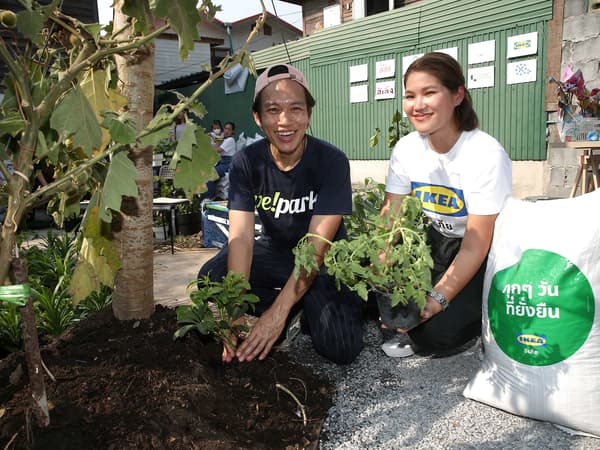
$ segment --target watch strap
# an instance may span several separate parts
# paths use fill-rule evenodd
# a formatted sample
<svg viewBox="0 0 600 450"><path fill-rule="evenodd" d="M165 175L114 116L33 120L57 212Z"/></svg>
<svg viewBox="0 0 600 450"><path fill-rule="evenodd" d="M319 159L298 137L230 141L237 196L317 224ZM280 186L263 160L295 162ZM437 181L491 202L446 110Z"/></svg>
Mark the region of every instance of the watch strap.
<svg viewBox="0 0 600 450"><path fill-rule="evenodd" d="M433 289L432 289L427 292L427 295L434 299L436 301L441 305L443 310L445 310L448 308L449 304L447 300L444 295Z"/></svg>

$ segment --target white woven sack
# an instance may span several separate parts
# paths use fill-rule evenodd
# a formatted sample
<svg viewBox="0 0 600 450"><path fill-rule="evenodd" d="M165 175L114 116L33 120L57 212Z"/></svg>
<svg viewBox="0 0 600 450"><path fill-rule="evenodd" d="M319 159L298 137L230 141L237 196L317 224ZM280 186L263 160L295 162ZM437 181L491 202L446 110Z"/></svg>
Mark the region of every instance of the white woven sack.
<svg viewBox="0 0 600 450"><path fill-rule="evenodd" d="M600 189L571 199L529 202L510 199L497 219L484 282L482 338L485 350L481 368L463 391L464 396L518 415L546 421L600 437Z"/></svg>

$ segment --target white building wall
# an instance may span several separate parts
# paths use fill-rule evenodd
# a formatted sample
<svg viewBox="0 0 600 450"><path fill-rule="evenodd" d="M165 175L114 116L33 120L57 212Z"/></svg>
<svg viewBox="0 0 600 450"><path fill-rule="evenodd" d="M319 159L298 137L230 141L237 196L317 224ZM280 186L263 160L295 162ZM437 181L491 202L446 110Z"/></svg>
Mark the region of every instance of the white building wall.
<svg viewBox="0 0 600 450"><path fill-rule="evenodd" d="M513 185L513 197L517 198L534 197L542 197L550 195L545 190L548 175L545 171L545 162L529 161L513 161L512 165ZM385 184L388 172L389 161L385 160L350 160L351 180L352 184L362 184L366 178L371 178L376 181ZM562 193L557 196L568 196L568 193ZM570 186L572 186L573 180L572 178Z"/></svg>
<svg viewBox="0 0 600 450"><path fill-rule="evenodd" d="M276 22L268 21L268 24L271 26L272 32L270 36L264 35L264 30L260 31L258 36L253 39L249 46L250 51L255 51L271 47L271 46L299 39L302 36L292 32L289 27L283 26ZM246 25L236 25L232 31L232 38L234 50L238 49L243 46L250 32L250 24ZM224 43L228 46L228 40Z"/></svg>
<svg viewBox="0 0 600 450"><path fill-rule="evenodd" d="M204 65L210 64L210 45L196 42L194 46L194 50L190 52L187 59L182 61L179 55L179 45L177 39L157 39L155 42L155 84L159 84L171 80L202 71Z"/></svg>

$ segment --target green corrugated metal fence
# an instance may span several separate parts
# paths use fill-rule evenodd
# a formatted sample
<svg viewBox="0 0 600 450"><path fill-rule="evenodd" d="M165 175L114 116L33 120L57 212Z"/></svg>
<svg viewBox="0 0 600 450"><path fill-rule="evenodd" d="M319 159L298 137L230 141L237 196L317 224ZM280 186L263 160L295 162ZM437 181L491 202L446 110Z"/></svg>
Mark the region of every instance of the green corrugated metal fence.
<svg viewBox="0 0 600 450"><path fill-rule="evenodd" d="M544 95L545 65L545 23L539 22L532 25L511 28L453 41L443 41L433 45L423 46L408 52L387 53L349 61L342 61L311 68L306 74L318 104L313 112L312 129L314 134L331 142L343 149L351 159L388 159L390 150L385 145L385 135L395 109L402 110L402 57L446 48L457 47L459 61L465 69L465 78L468 67L495 65L495 86L487 88L471 89L474 105L480 119L480 127L497 138L505 147L513 160L542 160L546 158ZM536 82L507 85L506 80L506 64L513 61L506 58L507 37L535 31L538 35L538 54L519 59L537 58ZM387 59L396 59L396 99L374 100L375 83L375 63ZM369 64L369 101L362 103L349 103L349 67L361 64ZM495 62L472 65L467 64L468 44L487 40L496 40L496 58ZM376 126L385 132L383 138L375 149L368 148L368 141Z"/></svg>
<svg viewBox="0 0 600 450"><path fill-rule="evenodd" d="M542 160L546 158L544 101L547 22L552 17L552 0L428 0L389 12L368 17L323 30L307 38L287 44L287 50L281 45L254 53L255 66L260 69L277 62L288 62L288 52L293 64L305 73L317 102L313 114L311 132L341 148L352 159L388 159L390 150L385 147L385 135L393 113L401 107L401 91L402 57L455 46L458 51L458 59L466 73L469 68L493 65L495 74L494 87L470 90L481 122L481 128L496 137L505 147L513 160ZM395 75L396 99L375 100L375 62L394 58L396 62ZM537 54L510 60L506 57L507 37L537 31L538 41ZM369 76L368 83L369 101L361 103L349 103L350 86L349 77L350 66L368 64ZM507 63L536 58L537 64L536 82L506 85ZM469 44L493 39L496 44L494 62L469 65L467 58ZM223 94L212 97L205 95L201 98L211 113L232 108L250 117L250 104L234 105ZM368 140L376 126L385 132L376 149L368 148Z"/></svg>

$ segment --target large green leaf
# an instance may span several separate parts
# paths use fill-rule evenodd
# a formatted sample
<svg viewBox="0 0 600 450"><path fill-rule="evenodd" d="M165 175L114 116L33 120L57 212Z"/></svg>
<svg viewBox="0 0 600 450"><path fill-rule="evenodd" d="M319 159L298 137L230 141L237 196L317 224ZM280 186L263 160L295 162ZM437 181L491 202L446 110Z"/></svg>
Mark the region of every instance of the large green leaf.
<svg viewBox="0 0 600 450"><path fill-rule="evenodd" d="M96 43L97 43L101 36L100 37L100 33L102 30L102 25L99 23L93 23L89 24L84 24L83 27L92 37Z"/></svg>
<svg viewBox="0 0 600 450"><path fill-rule="evenodd" d="M181 156L188 159L192 159L192 148L196 143L196 129L198 128L193 122L188 122L185 127L177 144L175 152L173 159L179 160Z"/></svg>
<svg viewBox="0 0 600 450"><path fill-rule="evenodd" d="M134 0L124 0L123 7L122 9L124 14L132 18L133 18L134 30L136 34L148 34L150 30L150 21L149 23L150 12L148 8L148 4L146 1Z"/></svg>
<svg viewBox="0 0 600 450"><path fill-rule="evenodd" d="M72 276L68 289L68 293L72 296L73 303L77 305L80 301L84 299L93 292L101 288L99 279L95 272L94 267L89 263L85 261L78 261Z"/></svg>
<svg viewBox="0 0 600 450"><path fill-rule="evenodd" d="M198 28L201 18L197 8L197 0L150 0L150 6L156 16L163 18L168 19L174 31L178 34L179 42L180 57L182 60L187 58L189 51L194 49L194 40L200 40Z"/></svg>
<svg viewBox="0 0 600 450"><path fill-rule="evenodd" d="M136 129L135 122L133 121L125 115L121 115L108 111L103 113L104 119L102 126L108 129L111 139L120 144L134 144L136 137Z"/></svg>
<svg viewBox="0 0 600 450"><path fill-rule="evenodd" d="M140 139L140 143L144 147L150 146L154 147L158 145L161 140L170 138L171 127L172 123L169 119L171 112L168 105L162 105L152 119L145 129L148 130L156 128L158 129Z"/></svg>
<svg viewBox="0 0 600 450"><path fill-rule="evenodd" d="M0 134L8 134L14 137L20 132L25 129L25 123L23 119L20 114L16 111L11 111L9 114L0 120Z"/></svg>
<svg viewBox="0 0 600 450"><path fill-rule="evenodd" d="M183 189L188 199L192 199L193 195L207 191L206 182L217 179L218 175L214 169L214 165L218 162L219 157L210 143L210 139L203 132L197 139L197 145L192 147L192 159L185 158L181 158L177 167L174 178L174 187Z"/></svg>
<svg viewBox="0 0 600 450"><path fill-rule="evenodd" d="M113 287L116 273L120 269L121 264L114 241L107 238L109 225L99 220L99 208L95 207L88 224L93 224L85 230L76 268L69 286L69 292L75 304L80 302L93 292L99 290L102 285Z"/></svg>
<svg viewBox="0 0 600 450"><path fill-rule="evenodd" d="M62 99L55 108L50 120L50 125L54 129L62 136L66 137L71 136L74 148L82 148L86 155L90 156L94 149L100 148L102 141L102 136L101 129L94 111L86 97L78 86L74 86Z"/></svg>
<svg viewBox="0 0 600 450"><path fill-rule="evenodd" d="M108 170L102 193L99 212L101 220L111 223L112 217L110 210L116 211L120 210L123 196L138 197L138 189L135 181L137 177L137 171L133 163L128 157L126 152L119 152L112 157Z"/></svg>
<svg viewBox="0 0 600 450"><path fill-rule="evenodd" d="M39 45L43 44L42 39L41 32L43 25L44 17L41 11L33 10L23 10L17 14L17 27L20 32L25 38L30 40L34 43Z"/></svg>
<svg viewBox="0 0 600 450"><path fill-rule="evenodd" d="M202 0L202 4L199 8L202 12L205 17L204 20L208 22L212 21L215 17L217 12L222 11L221 6L213 4L212 0Z"/></svg>
<svg viewBox="0 0 600 450"><path fill-rule="evenodd" d="M84 78L80 84L82 90L96 116L98 122L102 122L102 114L106 111L118 111L124 107L127 103L127 98L114 89L108 88L107 72L103 70L91 70L86 73ZM102 130L102 143L101 148L104 148L110 141L112 134L105 130ZM133 142L129 140L127 143Z"/></svg>
<svg viewBox="0 0 600 450"><path fill-rule="evenodd" d="M190 113L194 114L197 118L201 120L207 113L205 106L201 103L197 101L196 102L192 102L188 107Z"/></svg>

